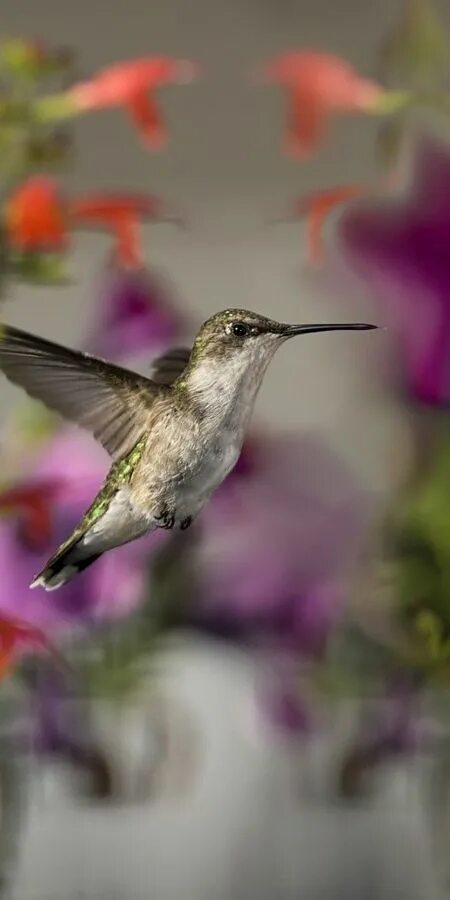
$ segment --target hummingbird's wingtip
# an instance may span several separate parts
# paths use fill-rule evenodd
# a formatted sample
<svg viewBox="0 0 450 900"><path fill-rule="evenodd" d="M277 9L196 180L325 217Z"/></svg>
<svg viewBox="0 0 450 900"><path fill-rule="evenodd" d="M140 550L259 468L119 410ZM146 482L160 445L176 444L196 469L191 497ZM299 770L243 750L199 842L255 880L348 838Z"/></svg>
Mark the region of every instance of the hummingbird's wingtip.
<svg viewBox="0 0 450 900"><path fill-rule="evenodd" d="M52 574L51 571L45 570L41 573L34 578L30 585L30 589L34 589L37 587L41 587L46 591L52 591L56 590L64 585L68 579L61 573ZM74 567L66 567L65 572L68 568L72 569Z"/></svg>
<svg viewBox="0 0 450 900"><path fill-rule="evenodd" d="M29 587L30 590L34 589L40 586L45 586L43 580L41 576L36 576L30 584Z"/></svg>
<svg viewBox="0 0 450 900"><path fill-rule="evenodd" d="M40 587L47 591L53 590L59 586L59 581L57 585L53 585L46 580L44 575L40 574L40 575L36 576L33 580L29 586L30 589L34 589Z"/></svg>

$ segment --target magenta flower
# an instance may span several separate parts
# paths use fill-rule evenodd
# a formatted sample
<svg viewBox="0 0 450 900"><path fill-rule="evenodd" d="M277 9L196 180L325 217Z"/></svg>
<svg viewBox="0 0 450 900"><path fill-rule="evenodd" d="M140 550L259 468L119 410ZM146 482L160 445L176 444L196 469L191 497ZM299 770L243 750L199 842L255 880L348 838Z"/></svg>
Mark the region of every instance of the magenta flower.
<svg viewBox="0 0 450 900"><path fill-rule="evenodd" d="M341 461L317 439L307 436L255 439L247 444L236 468L203 511L198 524L199 531L196 552L196 572L200 599L193 615L193 624L223 637L245 641L260 651L268 673L267 682L260 693L262 709L276 727L288 734L308 732L312 721L311 711L299 679L299 664L311 666L321 660L329 638L343 615L349 575L358 555L370 517L372 503L366 492L360 489Z"/></svg>
<svg viewBox="0 0 450 900"><path fill-rule="evenodd" d="M50 498L50 532L46 537L46 546L37 546L25 540L21 521L12 517L0 520L0 614L16 616L53 634L72 625L78 626L121 617L134 610L142 599L145 585L144 566L149 554L149 545L147 541L134 542L104 556L97 564L65 588L56 601L51 601L41 592L28 590L31 580L45 559L69 533L88 506L107 472L108 461L104 451L88 436L75 428L64 428L55 435L43 449L32 473L34 483L49 483L50 478L57 480L62 487L56 496Z"/></svg>
<svg viewBox="0 0 450 900"><path fill-rule="evenodd" d="M411 186L406 195L396 199L353 204L341 219L337 235L345 257L356 271L369 283L380 305L382 320L391 327L397 340L400 377L414 398L429 405L446 405L450 399L450 232L450 149L428 137L420 142L416 150Z"/></svg>
<svg viewBox="0 0 450 900"><path fill-rule="evenodd" d="M204 598L201 614L230 624L237 623L240 629L276 635L288 644L293 644L304 656L321 654L327 634L341 614L346 588L346 578L361 545L370 507L367 494L358 487L342 462L314 437L297 437L268 437L246 449L244 471L235 470L203 511L198 523L201 531L198 547L198 573Z"/></svg>
<svg viewBox="0 0 450 900"><path fill-rule="evenodd" d="M107 271L102 289L98 311L89 336L88 345L91 352L106 358L118 361L144 354L149 357L164 351L174 342L178 342L182 326L182 320L162 279L149 271L124 269L112 265Z"/></svg>

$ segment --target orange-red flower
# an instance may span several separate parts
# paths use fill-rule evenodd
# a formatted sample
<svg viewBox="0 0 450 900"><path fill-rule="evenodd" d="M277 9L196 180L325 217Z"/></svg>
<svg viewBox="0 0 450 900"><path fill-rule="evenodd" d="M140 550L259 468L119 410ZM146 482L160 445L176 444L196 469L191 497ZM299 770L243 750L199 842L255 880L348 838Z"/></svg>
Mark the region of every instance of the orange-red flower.
<svg viewBox="0 0 450 900"><path fill-rule="evenodd" d="M156 88L169 83L186 83L192 81L197 72L195 65L190 61L173 59L169 57L149 57L112 65L102 70L90 80L76 85L68 92L68 99L81 111L121 105L125 106L146 144L153 149L159 149L167 141L167 131L155 101L154 92Z"/></svg>
<svg viewBox="0 0 450 900"><path fill-rule="evenodd" d="M350 184L328 189L315 191L305 195L296 200L290 213L283 220L302 218L306 218L307 228L307 259L310 264L317 265L324 261L324 247L323 232L327 217L337 207L365 193L369 190L367 186L356 184Z"/></svg>
<svg viewBox="0 0 450 900"><path fill-rule="evenodd" d="M64 202L56 182L50 178L42 176L33 176L25 181L12 195L7 202L5 213L5 225L9 241L12 246L21 251L62 251L66 244L67 227Z"/></svg>
<svg viewBox="0 0 450 900"><path fill-rule="evenodd" d="M37 485L27 485L10 488L0 494L0 513L16 514L20 517L22 535L29 545L36 549L47 544L51 536L52 524L52 504L60 492L62 484L58 481L41 482Z"/></svg>
<svg viewBox="0 0 450 900"><path fill-rule="evenodd" d="M140 245L139 224L140 218L163 221L181 221L181 219L169 212L161 199L150 195L123 193L99 193L86 195L72 200L69 205L69 217L72 225L90 226L111 230L116 237L115 260L122 265L134 268L142 265L143 259Z"/></svg>
<svg viewBox="0 0 450 900"><path fill-rule="evenodd" d="M292 156L307 158L325 136L327 125L331 114L337 112L359 112L372 110L385 92L376 82L361 77L352 66L340 58L332 55L313 51L300 51L284 54L270 62L265 69L266 77L287 89L289 98L289 116L284 149Z"/></svg>
<svg viewBox="0 0 450 900"><path fill-rule="evenodd" d="M51 655L55 663L60 667L67 669L67 665L58 651L47 638L43 631L37 627L21 620L0 614L0 680L4 677L13 663L16 655L22 647L27 647L42 650Z"/></svg>
<svg viewBox="0 0 450 900"><path fill-rule="evenodd" d="M181 218L172 212L160 198L150 195L125 192L111 193L100 192L70 199L62 195L56 182L49 178L36 176L23 183L10 198L5 211L4 218L8 238L11 246L21 252L34 251L60 251L66 248L70 237L70 229L75 227L107 229L113 233L116 239L114 257L121 264L130 267L140 267L143 262L139 231L140 219L181 222Z"/></svg>

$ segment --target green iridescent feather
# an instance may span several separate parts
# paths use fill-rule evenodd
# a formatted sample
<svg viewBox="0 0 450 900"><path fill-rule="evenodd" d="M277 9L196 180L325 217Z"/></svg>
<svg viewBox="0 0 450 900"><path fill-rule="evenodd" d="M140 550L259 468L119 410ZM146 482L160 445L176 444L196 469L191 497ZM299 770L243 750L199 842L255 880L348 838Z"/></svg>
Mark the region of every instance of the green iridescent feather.
<svg viewBox="0 0 450 900"><path fill-rule="evenodd" d="M121 488L129 484L137 465L141 458L147 438L144 436L139 439L130 452L120 459L112 466L104 485L85 514L79 525L65 542L58 548L53 559L55 559L76 543L86 532L96 524L107 511L114 496Z"/></svg>

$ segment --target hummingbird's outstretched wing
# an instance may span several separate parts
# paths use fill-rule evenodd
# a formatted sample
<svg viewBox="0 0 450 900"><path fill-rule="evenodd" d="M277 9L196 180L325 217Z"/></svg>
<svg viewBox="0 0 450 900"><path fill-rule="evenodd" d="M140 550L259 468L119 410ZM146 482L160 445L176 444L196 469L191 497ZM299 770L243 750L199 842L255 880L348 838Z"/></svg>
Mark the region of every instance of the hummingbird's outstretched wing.
<svg viewBox="0 0 450 900"><path fill-rule="evenodd" d="M190 348L181 347L177 347L171 349L163 355L153 360L151 366L151 373L152 381L160 385L171 385L183 372L188 364L191 353Z"/></svg>
<svg viewBox="0 0 450 900"><path fill-rule="evenodd" d="M0 325L0 368L8 379L25 389L30 396L43 402L50 409L90 430L115 460L133 448L145 429L145 423L154 400L162 389L149 379L90 355L75 351L9 326Z"/></svg>

